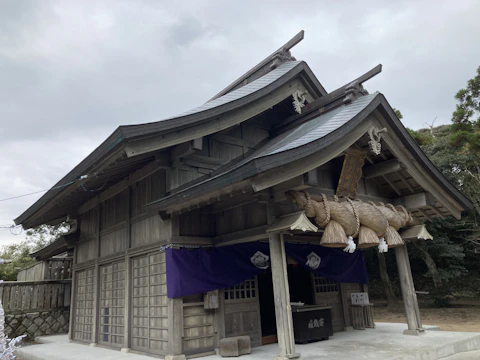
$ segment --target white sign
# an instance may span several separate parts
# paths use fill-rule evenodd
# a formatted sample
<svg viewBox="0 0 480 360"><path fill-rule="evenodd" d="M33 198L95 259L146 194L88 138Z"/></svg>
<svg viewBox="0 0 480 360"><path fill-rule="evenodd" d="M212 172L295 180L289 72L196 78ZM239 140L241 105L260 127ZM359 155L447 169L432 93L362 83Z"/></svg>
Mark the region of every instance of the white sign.
<svg viewBox="0 0 480 360"><path fill-rule="evenodd" d="M369 304L369 300L368 293L366 292L359 292L357 293L351 293L351 301L352 305L365 305Z"/></svg>

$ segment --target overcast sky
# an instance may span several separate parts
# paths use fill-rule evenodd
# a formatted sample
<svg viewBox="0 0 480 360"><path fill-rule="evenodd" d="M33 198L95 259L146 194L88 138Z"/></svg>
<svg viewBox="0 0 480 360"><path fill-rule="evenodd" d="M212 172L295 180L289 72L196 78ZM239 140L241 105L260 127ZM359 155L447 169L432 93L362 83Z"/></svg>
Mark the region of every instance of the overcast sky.
<svg viewBox="0 0 480 360"><path fill-rule="evenodd" d="M385 94L391 105L401 110L405 126L418 129L437 118L435 125L449 123L455 104L453 96L474 74L480 63L480 0L430 1L280 1L192 1L127 1L69 0L53 1L0 0L0 155L0 199L49 188L101 143L119 125L155 121L200 105L303 29L306 38L291 51L297 59L306 61L327 91L331 91L364 73L379 63L383 64L383 72L364 85L370 92L379 91ZM41 195L0 202L0 225L9 224ZM25 235L15 236L0 230L0 244L21 240Z"/></svg>

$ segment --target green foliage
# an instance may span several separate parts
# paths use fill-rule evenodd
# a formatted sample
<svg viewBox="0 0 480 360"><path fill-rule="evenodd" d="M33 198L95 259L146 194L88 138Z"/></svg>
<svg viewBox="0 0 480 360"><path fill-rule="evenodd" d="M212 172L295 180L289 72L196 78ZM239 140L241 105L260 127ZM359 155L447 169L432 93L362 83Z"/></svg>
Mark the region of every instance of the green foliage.
<svg viewBox="0 0 480 360"><path fill-rule="evenodd" d="M43 225L33 229L28 230L26 233L26 239L5 246L0 249L0 259L9 260L12 262L0 265L0 279L7 281L15 281L19 270L27 268L35 264L37 262L30 257L30 253L34 252L46 246L58 238L68 228L63 224L60 225L54 226Z"/></svg>
<svg viewBox="0 0 480 360"><path fill-rule="evenodd" d="M425 129L423 129L416 131L409 128L407 128L407 130L414 140L420 145L427 145L432 143L433 142L433 138L430 133L426 132Z"/></svg>
<svg viewBox="0 0 480 360"><path fill-rule="evenodd" d="M393 109L399 120L403 119L403 115L402 115L401 111L395 108L393 108Z"/></svg>
<svg viewBox="0 0 480 360"><path fill-rule="evenodd" d="M474 125L480 123L480 67L478 67L476 76L467 82L467 87L458 91L455 97L458 102L455 112L453 114L452 121L456 124L469 124Z"/></svg>

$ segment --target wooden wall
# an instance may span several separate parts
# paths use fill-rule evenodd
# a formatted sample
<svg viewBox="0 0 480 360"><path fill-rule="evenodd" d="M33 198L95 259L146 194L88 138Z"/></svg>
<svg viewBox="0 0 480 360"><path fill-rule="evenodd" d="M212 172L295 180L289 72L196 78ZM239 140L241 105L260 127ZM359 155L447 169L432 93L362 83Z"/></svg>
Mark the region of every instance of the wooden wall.
<svg viewBox="0 0 480 360"><path fill-rule="evenodd" d="M157 213L147 213L144 207L146 204L164 197L166 192L166 170L159 170L134 184L87 211L79 216L79 240L75 250L76 254L76 264L78 265L95 259L99 259L117 254L124 253L126 250L161 242L166 243L171 236L171 225L169 221L162 222Z"/></svg>
<svg viewBox="0 0 480 360"><path fill-rule="evenodd" d="M256 278L253 278L224 291L225 300L225 313L224 317L225 325L225 333L226 337L245 335L249 335L253 346L261 346L262 338L259 297L258 286Z"/></svg>
<svg viewBox="0 0 480 360"><path fill-rule="evenodd" d="M229 233L236 232L268 224L267 223L267 216L265 203L252 202L247 204L238 206L233 206L222 211L214 213L215 237Z"/></svg>
<svg viewBox="0 0 480 360"><path fill-rule="evenodd" d="M215 324L215 310L208 310L204 309L204 303L202 300L201 302L183 303L183 334L182 345L184 354L202 353L214 350L216 333L214 332Z"/></svg>
<svg viewBox="0 0 480 360"><path fill-rule="evenodd" d="M21 270L17 275L17 281L27 281L50 280L62 280L71 279L72 273L72 258L56 258L40 262L26 269Z"/></svg>
<svg viewBox="0 0 480 360"><path fill-rule="evenodd" d="M160 252L160 245L167 243L171 236L171 221L162 221L157 213L148 213L143 206L166 195L166 171L162 169L138 181L79 215L79 238L75 248L74 281L74 297L71 326L71 331L73 340L121 348L126 347L155 354L166 355L168 350L168 320L166 286L165 254Z"/></svg>

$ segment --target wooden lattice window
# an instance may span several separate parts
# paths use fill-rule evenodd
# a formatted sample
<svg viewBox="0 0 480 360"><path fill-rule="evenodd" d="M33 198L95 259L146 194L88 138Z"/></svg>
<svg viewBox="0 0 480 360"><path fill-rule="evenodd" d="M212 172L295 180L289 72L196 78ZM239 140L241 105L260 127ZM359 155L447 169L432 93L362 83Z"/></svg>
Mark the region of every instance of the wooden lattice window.
<svg viewBox="0 0 480 360"><path fill-rule="evenodd" d="M74 334L73 339L81 341L92 342L93 331L94 301L94 290L95 282L94 275L95 273L93 268L76 272L76 296L75 303L74 326Z"/></svg>
<svg viewBox="0 0 480 360"><path fill-rule="evenodd" d="M168 347L168 305L166 289L166 270L165 253L156 253L138 257L133 259L132 267L133 273L133 297L132 302L133 312L132 335L132 348L143 351L162 354L165 353Z"/></svg>
<svg viewBox="0 0 480 360"><path fill-rule="evenodd" d="M250 299L256 298L257 294L256 293L256 278L252 278L234 286L234 287L225 290L224 292L225 296L225 300Z"/></svg>
<svg viewBox="0 0 480 360"><path fill-rule="evenodd" d="M338 284L336 281L322 277L316 276L315 274L314 279L315 293L334 292L338 292L339 290Z"/></svg>
<svg viewBox="0 0 480 360"><path fill-rule="evenodd" d="M125 296L125 262L118 262L100 267L100 306L99 329L99 341L105 343L112 345L122 346L124 343L124 336Z"/></svg>

